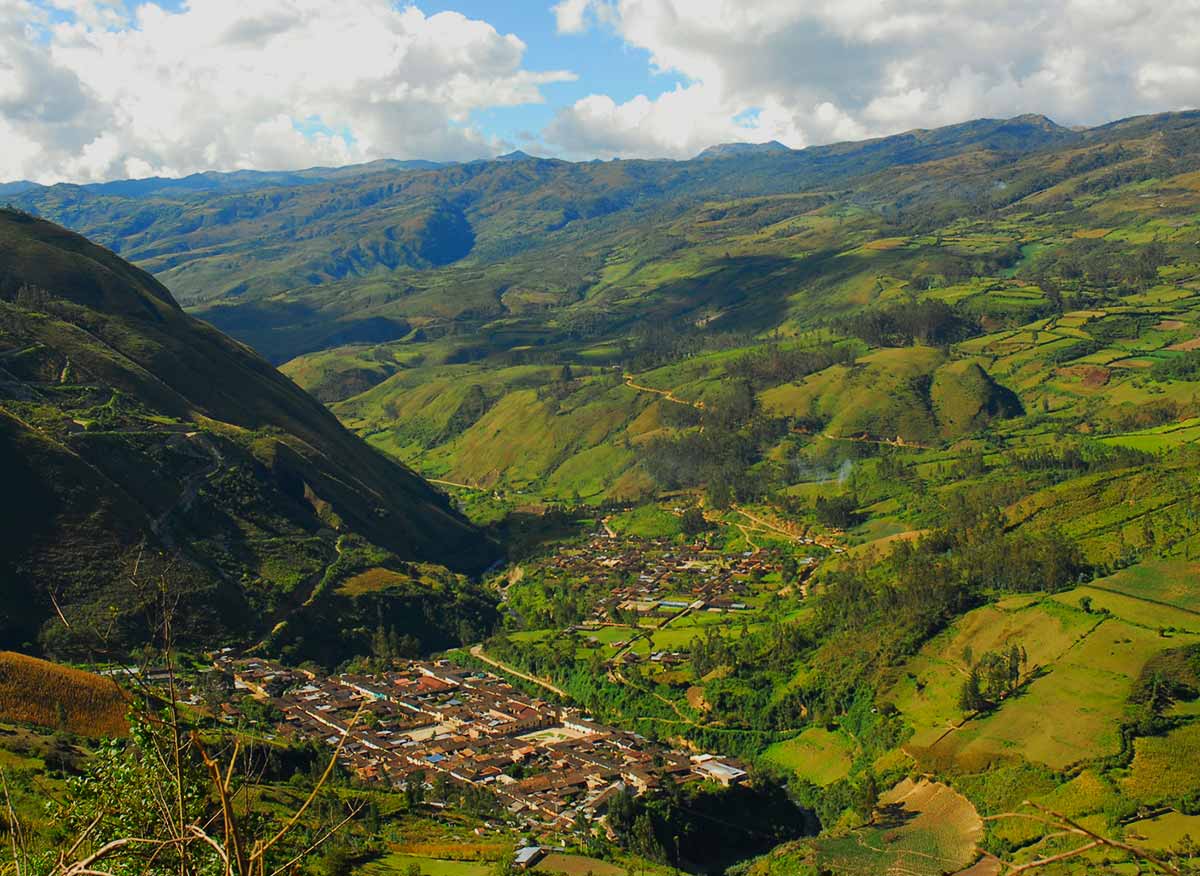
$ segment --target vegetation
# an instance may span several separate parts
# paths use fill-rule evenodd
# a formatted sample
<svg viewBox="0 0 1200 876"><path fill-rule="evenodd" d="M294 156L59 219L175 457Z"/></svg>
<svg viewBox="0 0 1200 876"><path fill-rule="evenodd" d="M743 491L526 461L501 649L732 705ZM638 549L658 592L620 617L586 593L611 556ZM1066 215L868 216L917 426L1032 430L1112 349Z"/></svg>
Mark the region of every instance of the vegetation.
<svg viewBox="0 0 1200 876"><path fill-rule="evenodd" d="M181 312L159 282L73 236L14 212L0 216L0 378L0 443L19 494L36 497L2 518L16 548L2 559L13 612L0 619L0 642L62 656L145 641L152 596L131 584L133 567L184 579L185 638L261 647L295 661L389 660L482 640L489 656L558 688L597 718L748 761L754 794L617 795L607 818L615 840L584 829L577 852L691 867L726 852L731 864L767 839L779 848L739 868L746 874L925 872L993 872L1001 863L1054 873L1186 871L1200 856L1184 839L1197 815L1198 662L1200 282L1200 115L1187 112L1073 132L1032 116L800 152L748 153L719 161L572 163L531 159L453 167L356 169L183 198L164 187L122 194L37 188L19 196L23 205L93 234L166 282L189 310L258 348L330 407L359 440L264 363ZM621 551L650 543L670 576L648 597ZM137 738L92 753L95 768L147 772ZM737 585L736 596L693 611L692 584L705 575ZM501 553L466 518L470 514L504 542L511 563L490 581L470 579ZM366 843L320 853L330 875L367 862ZM395 866L479 865L405 845ZM491 818L485 800L459 794L455 811ZM559 560L592 551L593 567L564 575ZM188 813L213 815L211 795L198 789ZM449 500L396 462L437 481Z"/></svg>

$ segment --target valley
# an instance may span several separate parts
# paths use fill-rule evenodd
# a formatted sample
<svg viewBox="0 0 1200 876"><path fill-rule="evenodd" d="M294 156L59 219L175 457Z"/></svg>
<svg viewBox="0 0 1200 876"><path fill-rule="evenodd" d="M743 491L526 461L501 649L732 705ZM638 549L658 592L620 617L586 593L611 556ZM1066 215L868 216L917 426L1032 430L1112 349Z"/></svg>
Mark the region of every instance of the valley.
<svg viewBox="0 0 1200 876"><path fill-rule="evenodd" d="M1037 116L792 151L717 149L689 161L504 160L337 170L175 186L32 186L0 214L0 443L14 470L15 494L50 497L6 511L1 646L90 670L158 674L208 747L218 740L262 754L242 788L274 818L316 782L323 804L303 810L308 839L345 817L344 873L485 873L527 850L537 871L741 875L1189 872L1200 864L1200 777L1193 775L1200 703L1200 115L1190 111L1067 129ZM105 746L56 692L58 707L4 708L5 664L0 663L0 766L58 753L66 788ZM32 726L72 733L59 747L29 742Z"/></svg>

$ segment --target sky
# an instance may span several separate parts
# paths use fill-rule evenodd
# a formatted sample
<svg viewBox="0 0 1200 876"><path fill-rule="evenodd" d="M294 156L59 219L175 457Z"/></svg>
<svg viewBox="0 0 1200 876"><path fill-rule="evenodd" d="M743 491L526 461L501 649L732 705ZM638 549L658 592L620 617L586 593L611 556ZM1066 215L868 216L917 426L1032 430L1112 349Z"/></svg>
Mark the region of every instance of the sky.
<svg viewBox="0 0 1200 876"><path fill-rule="evenodd" d="M462 161L520 150L574 160L621 157L688 158L716 142L777 140L795 148L992 117L1039 113L1067 125L1092 125L1139 114L1200 106L1200 0L399 0L0 0L0 180L85 182L242 169L290 169L392 158Z"/></svg>

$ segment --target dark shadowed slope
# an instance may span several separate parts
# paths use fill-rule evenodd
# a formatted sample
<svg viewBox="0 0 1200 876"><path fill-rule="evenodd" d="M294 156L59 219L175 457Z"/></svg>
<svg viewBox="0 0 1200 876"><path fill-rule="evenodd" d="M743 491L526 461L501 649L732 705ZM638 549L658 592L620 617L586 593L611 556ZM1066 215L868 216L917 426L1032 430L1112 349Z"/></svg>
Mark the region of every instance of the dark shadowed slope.
<svg viewBox="0 0 1200 876"><path fill-rule="evenodd" d="M423 480L347 432L327 410L249 349L182 311L166 289L151 276L71 232L17 213L0 210L0 445L6 500L0 507L0 595L10 609L0 614L0 643L9 645L98 636L122 645L145 635L146 582L167 571L185 592L182 633L259 636L306 604L316 606L341 571L368 562L408 575L410 563L443 565L462 572L479 571L491 561L494 548ZM141 555L137 576L131 583L130 572Z"/></svg>

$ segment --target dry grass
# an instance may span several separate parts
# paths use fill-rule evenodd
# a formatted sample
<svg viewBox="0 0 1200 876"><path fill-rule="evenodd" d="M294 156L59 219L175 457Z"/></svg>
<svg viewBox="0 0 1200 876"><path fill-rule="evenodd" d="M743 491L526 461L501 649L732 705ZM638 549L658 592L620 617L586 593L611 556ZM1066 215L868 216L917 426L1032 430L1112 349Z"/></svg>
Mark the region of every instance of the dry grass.
<svg viewBox="0 0 1200 876"><path fill-rule="evenodd" d="M0 652L0 718L9 721L35 724L52 729L61 729L91 737L119 736L129 732L126 717L127 703L115 681L90 673L12 652Z"/></svg>
<svg viewBox="0 0 1200 876"><path fill-rule="evenodd" d="M338 588L338 592L350 596L357 596L386 589L391 586L410 582L412 577L381 567L375 567L352 577L347 580Z"/></svg>

